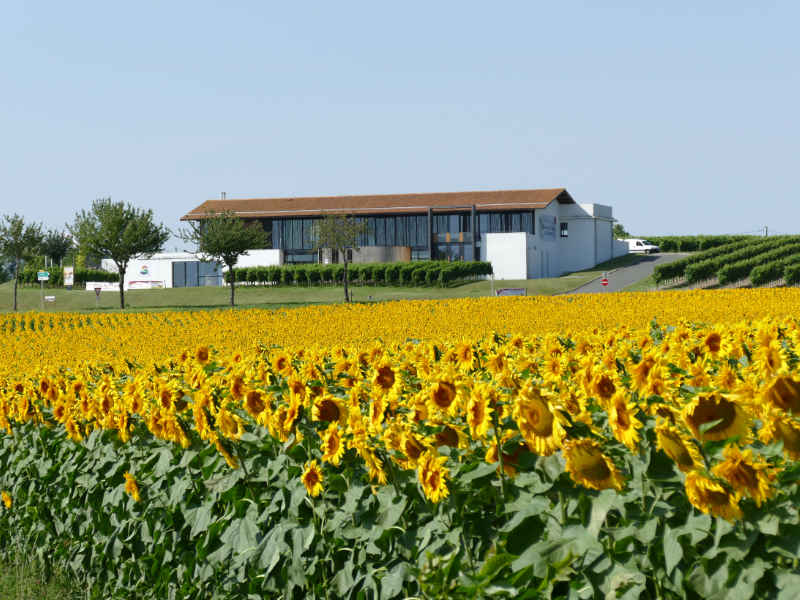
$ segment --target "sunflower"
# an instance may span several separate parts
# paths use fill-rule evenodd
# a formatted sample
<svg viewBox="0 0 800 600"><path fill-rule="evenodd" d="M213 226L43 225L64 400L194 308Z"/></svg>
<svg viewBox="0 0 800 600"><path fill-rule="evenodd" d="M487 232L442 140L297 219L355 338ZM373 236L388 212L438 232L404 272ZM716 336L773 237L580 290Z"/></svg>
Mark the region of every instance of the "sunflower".
<svg viewBox="0 0 800 600"><path fill-rule="evenodd" d="M591 384L591 393L604 407L616 393L617 387L612 376L606 372L600 372L593 380Z"/></svg>
<svg viewBox="0 0 800 600"><path fill-rule="evenodd" d="M475 356L472 345L467 342L462 342L457 344L453 351L456 364L459 369L463 371L470 371L474 365L475 360Z"/></svg>
<svg viewBox="0 0 800 600"><path fill-rule="evenodd" d="M755 458L752 449L748 449L743 452L733 443L725 447L723 455L725 460L717 464L712 468L712 472L715 476L728 482L737 494L743 493L752 498L759 506L776 492L773 487L776 477L774 469L763 457Z"/></svg>
<svg viewBox="0 0 800 600"><path fill-rule="evenodd" d="M800 381L787 376L777 377L761 395L761 400L763 404L767 404L775 407L787 413L794 413L800 416Z"/></svg>
<svg viewBox="0 0 800 600"><path fill-rule="evenodd" d="M476 439L481 439L486 436L491 422L490 418L493 411L489 405L490 393L487 393L486 384L479 384L473 389L467 404L466 417L472 437Z"/></svg>
<svg viewBox="0 0 800 600"><path fill-rule="evenodd" d="M294 371L290 355L285 352L279 352L272 357L271 364L273 371L282 375L287 376L291 375Z"/></svg>
<svg viewBox="0 0 800 600"><path fill-rule="evenodd" d="M197 347L195 351L195 357L196 361L202 365L206 365L210 359L210 352L208 346L202 345Z"/></svg>
<svg viewBox="0 0 800 600"><path fill-rule="evenodd" d="M502 373L507 367L507 361L505 353L500 351L495 354L490 355L487 359L486 363L486 367L492 375L496 376Z"/></svg>
<svg viewBox="0 0 800 600"><path fill-rule="evenodd" d="M792 460L800 460L800 424L786 416L782 415L777 415L773 413L765 418L763 426L758 432L760 440L766 444L779 440L783 443L784 454Z"/></svg>
<svg viewBox="0 0 800 600"><path fill-rule="evenodd" d="M318 496L323 490L323 474L315 459L305 464L305 468L303 473L301 476L301 480L306 489L307 493L312 497Z"/></svg>
<svg viewBox="0 0 800 600"><path fill-rule="evenodd" d="M388 363L386 363L378 366L375 370L373 378L373 388L383 393L388 393L394 386L397 379L395 372Z"/></svg>
<svg viewBox="0 0 800 600"><path fill-rule="evenodd" d="M329 462L334 465L338 465L344 453L345 448L341 438L339 427L337 423L331 423L326 430L318 432L322 442L322 449L323 451L322 460Z"/></svg>
<svg viewBox="0 0 800 600"><path fill-rule="evenodd" d="M245 395L247 391L244 379L241 375L237 375L232 378L230 383L229 390L231 395L234 399L238 400L242 399Z"/></svg>
<svg viewBox="0 0 800 600"><path fill-rule="evenodd" d="M628 447L631 451L635 451L640 440L640 436L638 430L644 425L634 416L638 410L638 406L632 402L627 402L623 393L619 392L610 400L610 408L608 416L608 422L616 439Z"/></svg>
<svg viewBox="0 0 800 600"><path fill-rule="evenodd" d="M710 353L714 355L718 354L722 346L722 338L720 334L715 331L711 331L704 337L703 343L705 351Z"/></svg>
<svg viewBox="0 0 800 600"><path fill-rule="evenodd" d="M556 414L552 411L548 401L543 398L539 390L529 384L520 390L514 401L512 413L522 436L531 451L542 456L548 456L552 454L560 447L565 435L565 431Z"/></svg>
<svg viewBox="0 0 800 600"><path fill-rule="evenodd" d="M739 498L737 494L733 493L719 483L703 475L697 469L687 473L685 484L687 496L692 505L702 512L723 518L730 521L742 518L742 513L739 507Z"/></svg>
<svg viewBox="0 0 800 600"><path fill-rule="evenodd" d="M419 481L426 497L433 502L437 503L448 496L447 480L449 476L449 472L444 465L447 460L447 456L441 456L437 453L433 451L428 451L420 458L417 472Z"/></svg>
<svg viewBox="0 0 800 600"><path fill-rule="evenodd" d="M623 477L611 459L604 454L599 444L593 440L585 438L564 441L563 452L566 463L566 470L575 482L588 488L597 490L610 489L622 490L624 483Z"/></svg>
<svg viewBox="0 0 800 600"><path fill-rule="evenodd" d="M140 495L138 485L136 480L133 475L126 471L124 474L125 482L125 492L131 496L135 502L140 502Z"/></svg>
<svg viewBox="0 0 800 600"><path fill-rule="evenodd" d="M331 395L325 395L316 400L312 408L312 420L328 422L337 422L344 426L347 422L348 411L345 403Z"/></svg>
<svg viewBox="0 0 800 600"><path fill-rule="evenodd" d="M753 365L760 376L765 379L775 375L782 371L785 364L783 353L780 344L775 339L770 342L756 349L753 355Z"/></svg>
<svg viewBox="0 0 800 600"><path fill-rule="evenodd" d="M747 440L749 433L750 419L739 404L735 403L718 393L697 395L683 410L683 419L696 438L701 441L718 441L727 439L737 436L743 440ZM711 426L701 433L701 427L709 425Z"/></svg>
<svg viewBox="0 0 800 600"><path fill-rule="evenodd" d="M432 384L429 393L429 408L433 411L452 412L453 407L457 394L456 385L451 381L443 379Z"/></svg>
<svg viewBox="0 0 800 600"><path fill-rule="evenodd" d="M668 423L662 423L655 428L657 447L673 460L681 471L686 472L703 467L703 459L693 441L687 436L681 433L678 428Z"/></svg>
<svg viewBox="0 0 800 600"><path fill-rule="evenodd" d="M266 408L266 404L260 391L256 390L251 390L246 393L244 403L244 407L246 410L252 417L257 419Z"/></svg>
<svg viewBox="0 0 800 600"><path fill-rule="evenodd" d="M230 439L239 439L244 432L244 427L240 418L227 410L221 409L217 415L217 426L224 436Z"/></svg>
<svg viewBox="0 0 800 600"><path fill-rule="evenodd" d="M6 509L11 509L12 505L12 499L10 495L7 491L4 491L0 492L0 498L1 498L4 505L5 505Z"/></svg>
<svg viewBox="0 0 800 600"><path fill-rule="evenodd" d="M636 365L631 368L631 372L633 387L638 390L643 389L646 385L648 377L650 372L657 362L655 355L649 353L642 356L641 360Z"/></svg>

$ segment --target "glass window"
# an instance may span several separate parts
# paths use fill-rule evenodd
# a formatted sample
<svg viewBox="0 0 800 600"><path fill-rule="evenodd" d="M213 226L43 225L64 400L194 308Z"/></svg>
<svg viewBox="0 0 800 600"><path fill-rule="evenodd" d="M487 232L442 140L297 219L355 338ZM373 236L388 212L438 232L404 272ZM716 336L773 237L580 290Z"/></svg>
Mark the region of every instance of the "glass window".
<svg viewBox="0 0 800 600"><path fill-rule="evenodd" d="M561 237L568 237L568 223L564 222L563 222L561 223L560 224L560 233Z"/></svg>

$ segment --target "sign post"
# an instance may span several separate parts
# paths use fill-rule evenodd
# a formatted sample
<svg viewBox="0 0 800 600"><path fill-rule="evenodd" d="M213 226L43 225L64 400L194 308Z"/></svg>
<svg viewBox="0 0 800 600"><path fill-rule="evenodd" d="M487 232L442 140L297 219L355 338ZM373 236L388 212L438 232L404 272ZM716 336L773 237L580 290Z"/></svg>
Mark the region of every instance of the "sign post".
<svg viewBox="0 0 800 600"><path fill-rule="evenodd" d="M41 308L42 312L44 309L44 304L43 283L49 280L49 271L37 271L37 279L40 283L40 288Z"/></svg>
<svg viewBox="0 0 800 600"><path fill-rule="evenodd" d="M609 281L607 277L607 273L604 272L600 281L601 284L606 290L609 283Z"/></svg>
<svg viewBox="0 0 800 600"><path fill-rule="evenodd" d="M74 284L74 266L63 266L63 272L64 286L69 290L71 290Z"/></svg>

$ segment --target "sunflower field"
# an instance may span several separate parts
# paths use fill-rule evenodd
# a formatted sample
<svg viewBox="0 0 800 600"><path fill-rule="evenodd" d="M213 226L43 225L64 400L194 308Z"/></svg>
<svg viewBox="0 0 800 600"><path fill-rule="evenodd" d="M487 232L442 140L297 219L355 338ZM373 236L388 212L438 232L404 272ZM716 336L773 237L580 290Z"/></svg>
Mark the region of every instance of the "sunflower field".
<svg viewBox="0 0 800 600"><path fill-rule="evenodd" d="M67 569L98 598L734 598L796 598L800 578L800 289L767 289L403 302L294 309L88 315L31 313L0 317L0 548L25 547L47 568Z"/></svg>

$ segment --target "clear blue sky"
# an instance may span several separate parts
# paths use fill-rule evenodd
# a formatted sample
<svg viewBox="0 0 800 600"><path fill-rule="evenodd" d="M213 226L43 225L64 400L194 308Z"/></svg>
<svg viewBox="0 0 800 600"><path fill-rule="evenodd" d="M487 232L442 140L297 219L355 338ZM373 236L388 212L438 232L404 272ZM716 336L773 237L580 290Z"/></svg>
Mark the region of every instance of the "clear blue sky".
<svg viewBox="0 0 800 600"><path fill-rule="evenodd" d="M615 216L634 234L748 232L766 225L774 232L800 232L797 172L800 144L800 2L405 2L401 3L179 2L39 2L4 0L0 9L0 213L19 212L50 227L61 227L96 197L107 196L153 209L158 219L175 229L180 215L225 190L228 198L566 187L578 201L612 204Z"/></svg>

